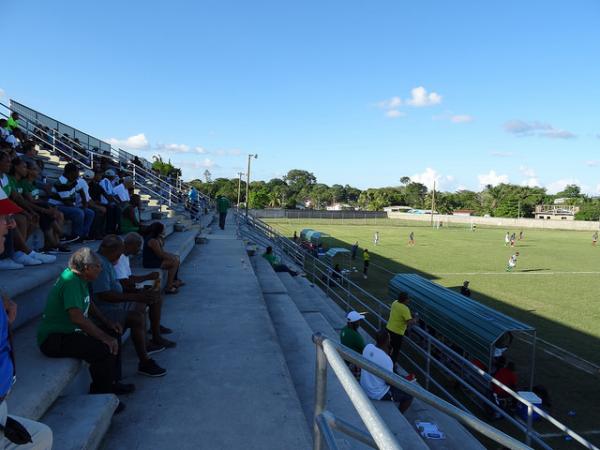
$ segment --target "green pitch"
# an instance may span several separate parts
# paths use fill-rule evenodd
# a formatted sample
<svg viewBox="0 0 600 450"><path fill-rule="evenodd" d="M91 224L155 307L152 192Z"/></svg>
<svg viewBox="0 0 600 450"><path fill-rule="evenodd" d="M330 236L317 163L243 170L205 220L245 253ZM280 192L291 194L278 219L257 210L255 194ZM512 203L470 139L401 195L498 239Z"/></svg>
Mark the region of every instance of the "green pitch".
<svg viewBox="0 0 600 450"><path fill-rule="evenodd" d="M349 248L357 240L361 249L367 247L372 255L368 280L363 280L361 251L353 264L359 270L351 276L354 281L382 300L388 300L387 283L393 274L401 272L419 273L444 286L459 290L464 280L469 280L473 298L504 313L535 327L539 337L600 365L600 246L592 247L592 232L537 230L524 230L524 240L517 240L514 249L504 245L505 231L516 232L518 238L519 230L480 228L473 232L467 227L434 229L422 225L382 220L375 224L343 224L325 220L304 221L281 219L266 220L288 237L306 227L330 234L332 238L325 246L342 246ZM600 407L596 401L589 403L590 396L597 399L600 395L596 377L580 372L553 358L538 353L536 382L550 386L555 401L557 418L581 431L598 428L590 418L600 416ZM511 273L505 272L508 260L517 250L520 254L516 269ZM416 246L408 247L408 241L410 231L415 232ZM577 408L577 419L568 417L566 412ZM374 232L379 231L379 245L375 246L373 240Z"/></svg>

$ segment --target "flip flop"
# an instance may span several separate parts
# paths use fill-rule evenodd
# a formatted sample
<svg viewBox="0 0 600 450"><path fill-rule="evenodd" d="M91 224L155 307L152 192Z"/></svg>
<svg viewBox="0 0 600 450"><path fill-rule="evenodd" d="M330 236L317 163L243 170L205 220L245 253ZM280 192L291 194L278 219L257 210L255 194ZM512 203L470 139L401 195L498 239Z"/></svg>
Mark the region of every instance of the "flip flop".
<svg viewBox="0 0 600 450"><path fill-rule="evenodd" d="M178 293L178 289L176 287L172 287L165 290L165 295L171 295L176 294Z"/></svg>

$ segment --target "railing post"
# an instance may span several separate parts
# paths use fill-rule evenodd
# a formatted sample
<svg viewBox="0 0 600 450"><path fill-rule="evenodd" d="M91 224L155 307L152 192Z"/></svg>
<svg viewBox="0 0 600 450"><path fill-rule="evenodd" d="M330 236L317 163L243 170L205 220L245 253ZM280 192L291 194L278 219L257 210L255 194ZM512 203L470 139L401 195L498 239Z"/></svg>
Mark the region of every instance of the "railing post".
<svg viewBox="0 0 600 450"><path fill-rule="evenodd" d="M315 385L315 404L313 420L313 450L323 450L323 437L315 419L326 409L327 377L327 359L322 347L322 341L319 340L315 343L316 347L316 362Z"/></svg>
<svg viewBox="0 0 600 450"><path fill-rule="evenodd" d="M426 374L425 387L428 391L429 389L430 383L430 379L431 373L430 375L431 357L431 340L429 335L427 335L427 348L426 369Z"/></svg>
<svg viewBox="0 0 600 450"><path fill-rule="evenodd" d="M533 415L533 408L531 404L530 403L527 407L527 427L525 441L526 439L526 444L529 445L531 444L531 435Z"/></svg>
<svg viewBox="0 0 600 450"><path fill-rule="evenodd" d="M169 208L171 208L172 204L172 188L169 184L169 193L168 200Z"/></svg>

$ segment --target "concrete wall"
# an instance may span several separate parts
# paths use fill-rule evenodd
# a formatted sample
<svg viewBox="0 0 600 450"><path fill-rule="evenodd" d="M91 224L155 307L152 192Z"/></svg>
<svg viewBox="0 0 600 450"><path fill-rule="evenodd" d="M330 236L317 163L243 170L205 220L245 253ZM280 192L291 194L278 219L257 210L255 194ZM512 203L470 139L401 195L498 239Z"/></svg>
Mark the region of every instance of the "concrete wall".
<svg viewBox="0 0 600 450"><path fill-rule="evenodd" d="M458 216L448 215L435 215L434 220L439 220L445 223L461 223L467 225L473 223L479 225L484 225L498 227L537 228L548 229L587 231L600 230L599 222L547 220L522 218L520 219L507 218ZM422 215L392 212L387 214L390 219L395 219L421 221L429 222L431 219L431 215Z"/></svg>

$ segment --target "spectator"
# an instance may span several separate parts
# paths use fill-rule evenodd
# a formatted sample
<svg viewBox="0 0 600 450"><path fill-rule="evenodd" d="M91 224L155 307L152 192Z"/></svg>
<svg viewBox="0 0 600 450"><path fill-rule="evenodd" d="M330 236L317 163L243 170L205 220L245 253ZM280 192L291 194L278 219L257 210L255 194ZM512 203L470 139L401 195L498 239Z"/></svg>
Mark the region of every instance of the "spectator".
<svg viewBox="0 0 600 450"><path fill-rule="evenodd" d="M0 314L0 423L4 428L0 441L0 447L4 449L15 448L26 450L50 450L52 446L52 431L46 425L27 419L15 416L8 416L6 398L15 381L15 361L11 336L9 328L16 318L17 310L17 305L6 296L2 295L3 308ZM4 252L5 239L9 229L15 227L13 215L19 213L21 208L4 196L0 201L0 253ZM16 436L10 432L15 432Z"/></svg>
<svg viewBox="0 0 600 450"><path fill-rule="evenodd" d="M133 180L130 176L126 176L121 179L121 182L116 185L113 190L115 196L118 197L121 203L120 204L123 208L127 206L130 200L130 192L133 192L134 185Z"/></svg>
<svg viewBox="0 0 600 450"><path fill-rule="evenodd" d="M219 227L224 231L227 212L230 206L230 201L224 195L220 195L217 200L217 210L219 214Z"/></svg>
<svg viewBox="0 0 600 450"><path fill-rule="evenodd" d="M86 242L90 240L90 231L95 215L94 211L88 207L76 207L77 196L86 195L76 188L79 176L79 169L74 163L69 163L64 167L63 174L58 179L54 185L49 203L56 206L63 214L67 219L71 220L72 226L72 233L71 239L75 239L78 242Z"/></svg>
<svg viewBox="0 0 600 450"><path fill-rule="evenodd" d="M265 252L262 256L270 263L273 268L275 272L287 272L291 275L295 277L298 273L292 270L284 264L280 263L278 259L274 253L272 247L268 246Z"/></svg>
<svg viewBox="0 0 600 450"><path fill-rule="evenodd" d="M163 301L160 297L160 273L156 271L151 272L144 275L133 275L131 271L129 257L139 254L143 243L143 239L138 233L130 232L124 238L124 251L115 266L115 271L117 278L121 284L125 293L132 293L147 294L152 297L150 302L146 303L140 302L136 303L136 309L144 315L147 305L150 322L150 331L152 335L152 343L158 346L163 346L167 348L172 348L176 346L176 343L162 337L162 334L170 334L172 331L168 328L161 325L161 313ZM136 283L140 283L153 280L158 287L152 291L140 289L136 288ZM158 300L154 301L157 296Z"/></svg>
<svg viewBox="0 0 600 450"><path fill-rule="evenodd" d="M120 198L115 194L114 190L113 181L117 179L116 172L112 169L107 169L104 173L104 178L101 178L102 174L96 176L101 179L98 184L101 189L101 204L107 208L106 223L106 232L110 234L117 234L120 220L120 210L119 206L121 202Z"/></svg>
<svg viewBox="0 0 600 450"><path fill-rule="evenodd" d="M298 237L296 229L293 234L293 235L292 239L294 243L297 243L298 241Z"/></svg>
<svg viewBox="0 0 600 450"><path fill-rule="evenodd" d="M384 380L372 374L366 370L361 371L360 383L368 397L374 400L391 401L398 404L398 409L403 413L409 408L412 402L412 396L393 386L388 385ZM376 339L376 345L371 344L367 344L361 355L371 362L390 372L394 372L394 364L389 355L390 336L387 330L383 329L377 332Z"/></svg>
<svg viewBox="0 0 600 450"><path fill-rule="evenodd" d="M370 255L368 249L364 249L363 252L363 278L366 279L368 278L368 270L370 263Z"/></svg>
<svg viewBox="0 0 600 450"><path fill-rule="evenodd" d="M7 121L6 127L9 131L13 132L15 130L19 128L19 114L16 112L12 112L10 116Z"/></svg>
<svg viewBox="0 0 600 450"><path fill-rule="evenodd" d="M10 134L5 138L5 142L10 145L11 149L16 149L21 147L23 137L20 131L21 130L17 128L17 129L12 130Z"/></svg>
<svg viewBox="0 0 600 450"><path fill-rule="evenodd" d="M471 291L469 288L469 281L464 281L464 282L461 288L461 294L467 297L470 297L471 295Z"/></svg>
<svg viewBox="0 0 600 450"><path fill-rule="evenodd" d="M7 127L7 120L3 118L0 118L0 142L4 142L6 138L10 135L10 131Z"/></svg>
<svg viewBox="0 0 600 450"><path fill-rule="evenodd" d="M88 317L93 316L97 323L102 323L104 328L117 335L122 334L123 330L120 324L114 322L105 317L90 298L89 285L96 280L102 270L99 258L91 249L84 247L74 252L69 261L68 268L63 271L49 293L42 320L38 327L37 340L40 349L46 356L59 358L66 357L84 360L90 364L89 370L92 381L89 391L91 395L107 393L124 394L134 391L134 385L117 383L115 376L116 359L119 349L118 341L100 328ZM124 405L120 403L116 413L124 409Z"/></svg>
<svg viewBox="0 0 600 450"><path fill-rule="evenodd" d="M121 218L120 230L123 234L131 232L139 233L141 230L141 197L137 194L133 194L127 206L123 211Z"/></svg>
<svg viewBox="0 0 600 450"><path fill-rule="evenodd" d="M357 259L356 258L358 247L358 241L357 241L352 245L351 250L351 259L353 260Z"/></svg>
<svg viewBox="0 0 600 450"><path fill-rule="evenodd" d="M361 355L365 346L364 339L358 331L361 322L364 318L364 316L355 311L350 311L347 315L347 325L341 330L340 335L341 344L345 345Z"/></svg>
<svg viewBox="0 0 600 450"><path fill-rule="evenodd" d="M65 245L68 242L61 242L62 228L64 224L64 216L58 209L49 206L48 203L40 199L40 190L36 188L34 184L39 175L39 168L34 162L25 163L17 158L13 162L13 167L10 173L14 173L17 190L24 200L30 210L39 216L39 225L44 234L44 251L52 253L70 253L71 250Z"/></svg>
<svg viewBox="0 0 600 450"><path fill-rule="evenodd" d="M497 359L497 370L493 376L495 379L502 383L513 391L517 391L518 377L516 370L515 365L512 361L507 363L505 358L502 356ZM495 398L501 402L504 399L512 398L512 396L500 386L493 384L492 388Z"/></svg>
<svg viewBox="0 0 600 450"><path fill-rule="evenodd" d="M394 363L397 362L404 335L408 326L416 322L412 317L410 309L407 306L410 300L408 294L404 292L399 292L398 297L392 304L390 310L390 314L386 328L389 331L392 351L391 356Z"/></svg>
<svg viewBox="0 0 600 450"><path fill-rule="evenodd" d="M22 208L22 213L15 218L17 225L17 229L25 241L26 241L32 232L37 228L39 219L38 215L33 213L20 194L17 185L18 180L15 177L15 166L22 166L20 158L14 158L12 161L5 153L0 155L0 185L4 190L7 196L14 202ZM22 173L19 170L19 175Z"/></svg>
<svg viewBox="0 0 600 450"><path fill-rule="evenodd" d="M132 340L138 357L138 373L153 377L160 377L165 375L167 371L159 366L149 355L165 350L165 346L152 343L146 343L146 328L144 314L129 303L137 303L152 304L159 300L158 293L147 292L141 293L123 292L122 284L118 282L114 267L117 263L124 250L123 240L118 235L107 235L102 241L98 253L102 268L102 272L92 285L95 304L108 319L121 325L122 329L130 328Z"/></svg>
<svg viewBox="0 0 600 450"><path fill-rule="evenodd" d="M88 169L84 171L82 176L84 183L86 183L87 188L83 188L86 193L88 207L93 210L95 215L90 232L90 237L96 240L102 239L106 233L106 222L107 208L101 204L100 200L102 191L97 182L93 181L96 175L92 170Z"/></svg>
<svg viewBox="0 0 600 450"><path fill-rule="evenodd" d="M165 294L177 294L178 288L186 284L178 278L178 272L180 264L179 256L164 251L164 225L160 222L154 222L146 229L144 237L143 258L143 268L159 269L167 270L167 284L165 290Z"/></svg>

